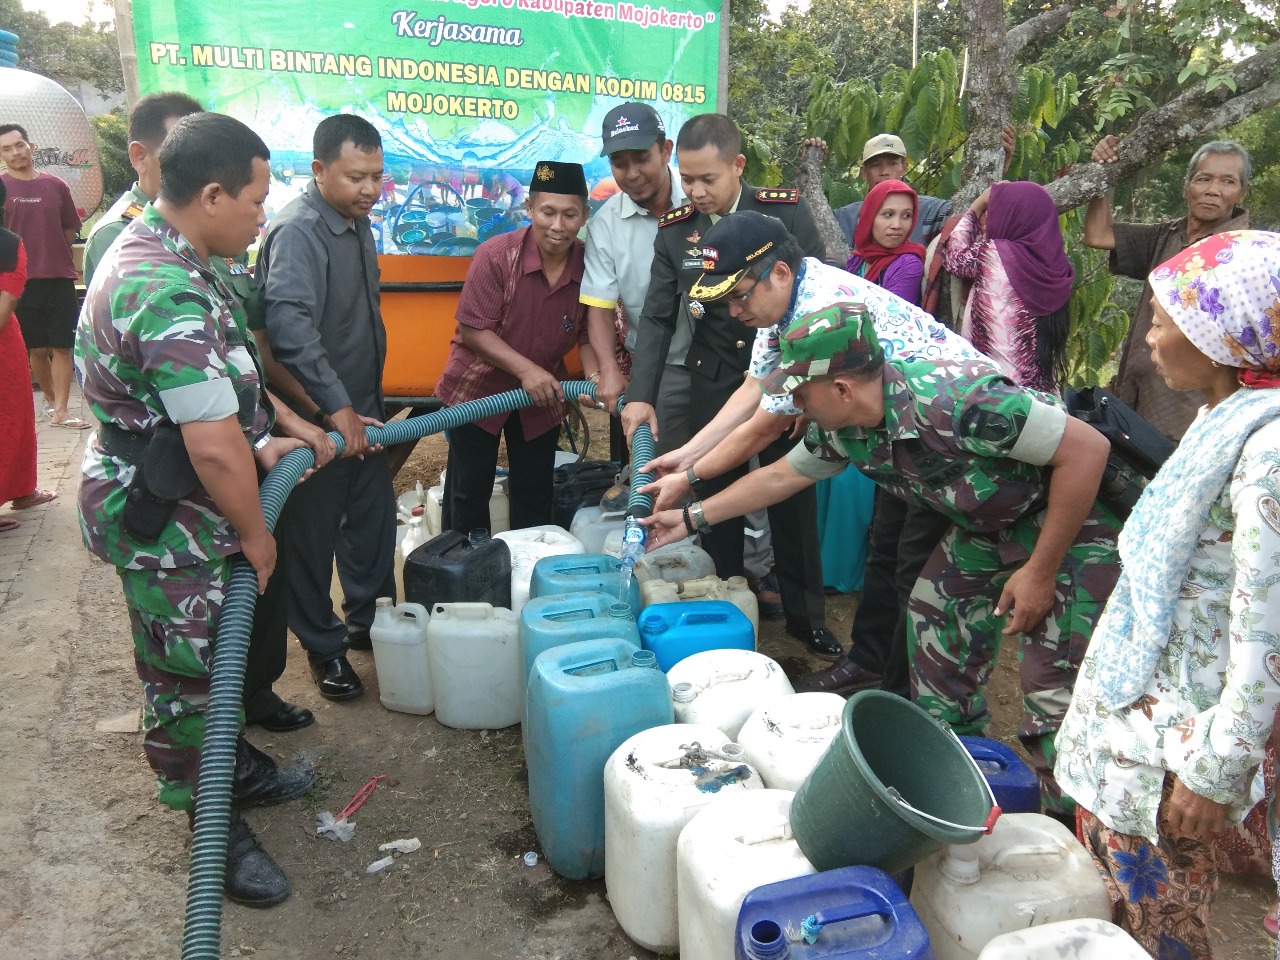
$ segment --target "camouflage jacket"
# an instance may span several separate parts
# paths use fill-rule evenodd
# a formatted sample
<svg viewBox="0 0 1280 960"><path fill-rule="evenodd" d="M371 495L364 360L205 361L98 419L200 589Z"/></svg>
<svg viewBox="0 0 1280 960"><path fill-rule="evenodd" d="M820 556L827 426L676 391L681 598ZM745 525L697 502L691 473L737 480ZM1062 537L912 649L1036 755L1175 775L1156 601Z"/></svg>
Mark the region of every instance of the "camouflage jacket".
<svg viewBox="0 0 1280 960"><path fill-rule="evenodd" d="M237 298L182 236L149 203L105 254L87 294L77 333L75 358L84 393L96 418L130 432L148 434L164 423L210 422L236 416L248 442L270 426L270 412L263 402L257 354ZM121 515L133 467L105 453L96 435L85 451L79 497L80 522L85 543L93 554L120 567L135 569L180 567L239 552L239 538L202 487L178 503L168 526L154 545L135 541L122 528Z"/></svg>
<svg viewBox="0 0 1280 960"><path fill-rule="evenodd" d="M1015 385L984 361L958 360L888 360L884 369L885 420L874 428L850 427L833 433L811 426L808 437L787 456L794 470L816 480L838 473L850 463L894 495L922 504L948 517L961 528L979 533L1002 530L1047 502L1049 472L1044 465L1052 458L1065 431L1067 415L1057 398Z"/></svg>

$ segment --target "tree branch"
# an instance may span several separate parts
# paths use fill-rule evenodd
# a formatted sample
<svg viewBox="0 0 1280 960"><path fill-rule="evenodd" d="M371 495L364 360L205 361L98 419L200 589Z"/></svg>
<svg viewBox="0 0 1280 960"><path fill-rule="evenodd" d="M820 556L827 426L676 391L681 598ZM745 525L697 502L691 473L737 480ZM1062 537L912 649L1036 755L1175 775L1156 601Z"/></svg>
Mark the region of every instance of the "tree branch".
<svg viewBox="0 0 1280 960"><path fill-rule="evenodd" d="M1025 46L1053 32L1064 29L1075 9L1066 5L1046 11L1009 29L1004 42L1004 53L1012 61Z"/></svg>
<svg viewBox="0 0 1280 960"><path fill-rule="evenodd" d="M1060 211L1071 209L1107 193L1117 183L1130 177L1162 156L1171 148L1223 129L1280 101L1280 47L1279 43L1239 63L1226 74L1235 81L1236 93L1223 84L1207 92L1207 81L1201 81L1170 102L1144 115L1121 141L1117 149L1117 160L1111 164L1082 163L1075 166L1068 175L1047 186Z"/></svg>

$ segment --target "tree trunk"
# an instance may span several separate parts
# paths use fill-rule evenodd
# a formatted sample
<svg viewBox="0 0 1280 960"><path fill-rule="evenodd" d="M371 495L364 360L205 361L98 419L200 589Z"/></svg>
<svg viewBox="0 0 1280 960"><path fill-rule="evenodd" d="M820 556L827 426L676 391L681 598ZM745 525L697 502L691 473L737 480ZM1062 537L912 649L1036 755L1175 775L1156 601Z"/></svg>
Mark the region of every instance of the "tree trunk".
<svg viewBox="0 0 1280 960"><path fill-rule="evenodd" d="M810 146L802 149L796 180L796 185L801 195L808 203L813 213L820 233L826 244L828 261L842 266L846 263L850 253L850 248L836 220L823 190L822 171L825 159L825 149L815 146Z"/></svg>
<svg viewBox="0 0 1280 960"><path fill-rule="evenodd" d="M1002 0L966 0L963 9L969 44L969 71L966 91L969 107L969 132L965 145L960 188L952 198L953 210L965 210L984 188L1001 177L1004 157L1001 145L1001 128L1013 114L1015 73L1013 59L1006 41Z"/></svg>

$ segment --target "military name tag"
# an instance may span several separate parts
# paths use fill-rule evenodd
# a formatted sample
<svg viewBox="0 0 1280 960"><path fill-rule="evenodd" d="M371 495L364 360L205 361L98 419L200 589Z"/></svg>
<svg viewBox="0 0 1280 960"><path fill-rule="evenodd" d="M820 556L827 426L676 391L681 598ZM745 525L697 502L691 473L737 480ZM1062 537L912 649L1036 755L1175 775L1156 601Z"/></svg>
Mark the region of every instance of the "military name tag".
<svg viewBox="0 0 1280 960"><path fill-rule="evenodd" d="M703 267L703 260L700 254L695 258L687 258L682 261L682 270L695 270L702 273Z"/></svg>

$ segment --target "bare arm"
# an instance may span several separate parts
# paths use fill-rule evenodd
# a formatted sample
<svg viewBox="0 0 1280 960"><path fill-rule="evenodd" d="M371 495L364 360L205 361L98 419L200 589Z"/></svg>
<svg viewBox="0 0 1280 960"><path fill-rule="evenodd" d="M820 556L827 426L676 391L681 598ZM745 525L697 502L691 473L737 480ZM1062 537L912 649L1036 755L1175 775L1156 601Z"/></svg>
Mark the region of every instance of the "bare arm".
<svg viewBox="0 0 1280 960"><path fill-rule="evenodd" d="M703 515L708 523L715 524L782 501L816 482L798 474L786 459L782 458L763 468L753 471L724 490L702 502ZM684 539L687 534L681 510L667 510L639 521L649 529L648 549Z"/></svg>
<svg viewBox="0 0 1280 960"><path fill-rule="evenodd" d="M618 367L614 347L617 335L614 326L614 311L605 308L587 305L588 334L599 376L596 393L596 400L604 404L610 413L617 413L617 400L625 390L627 384Z"/></svg>
<svg viewBox="0 0 1280 960"><path fill-rule="evenodd" d="M1003 633L1011 635L1029 630L1043 619L1052 605L1056 575L1066 554L1093 507L1110 447L1108 441L1094 429L1076 418L1067 417L1064 434L1047 466L1052 468L1044 521L1031 556L1007 581L995 609L996 615L1009 614Z"/></svg>
<svg viewBox="0 0 1280 960"><path fill-rule="evenodd" d="M725 437L713 440L705 450L694 447L695 438L685 447L666 455L676 466L670 467L660 463L657 469L660 479L642 488L641 492L649 493L655 497L654 506L656 510L666 509L676 504L690 492L691 486L686 472L691 466L700 481L715 478L747 461L763 449L798 418L791 416L782 416L766 412L757 405L754 412L746 421L739 424Z"/></svg>
<svg viewBox="0 0 1280 960"><path fill-rule="evenodd" d="M260 594L264 590L275 566L276 546L266 524L259 497L257 470L252 451L234 415L215 421L194 421L181 424L182 436L195 471L221 513L225 516L240 538L242 551L257 573Z"/></svg>
<svg viewBox="0 0 1280 960"><path fill-rule="evenodd" d="M1095 198L1087 204L1083 226L1083 243L1090 248L1111 250L1115 248L1112 207L1113 199L1113 191L1108 191L1104 196ZM1111 135L1100 140L1092 152L1091 158L1094 162L1106 164L1115 163L1117 156L1118 137Z"/></svg>

